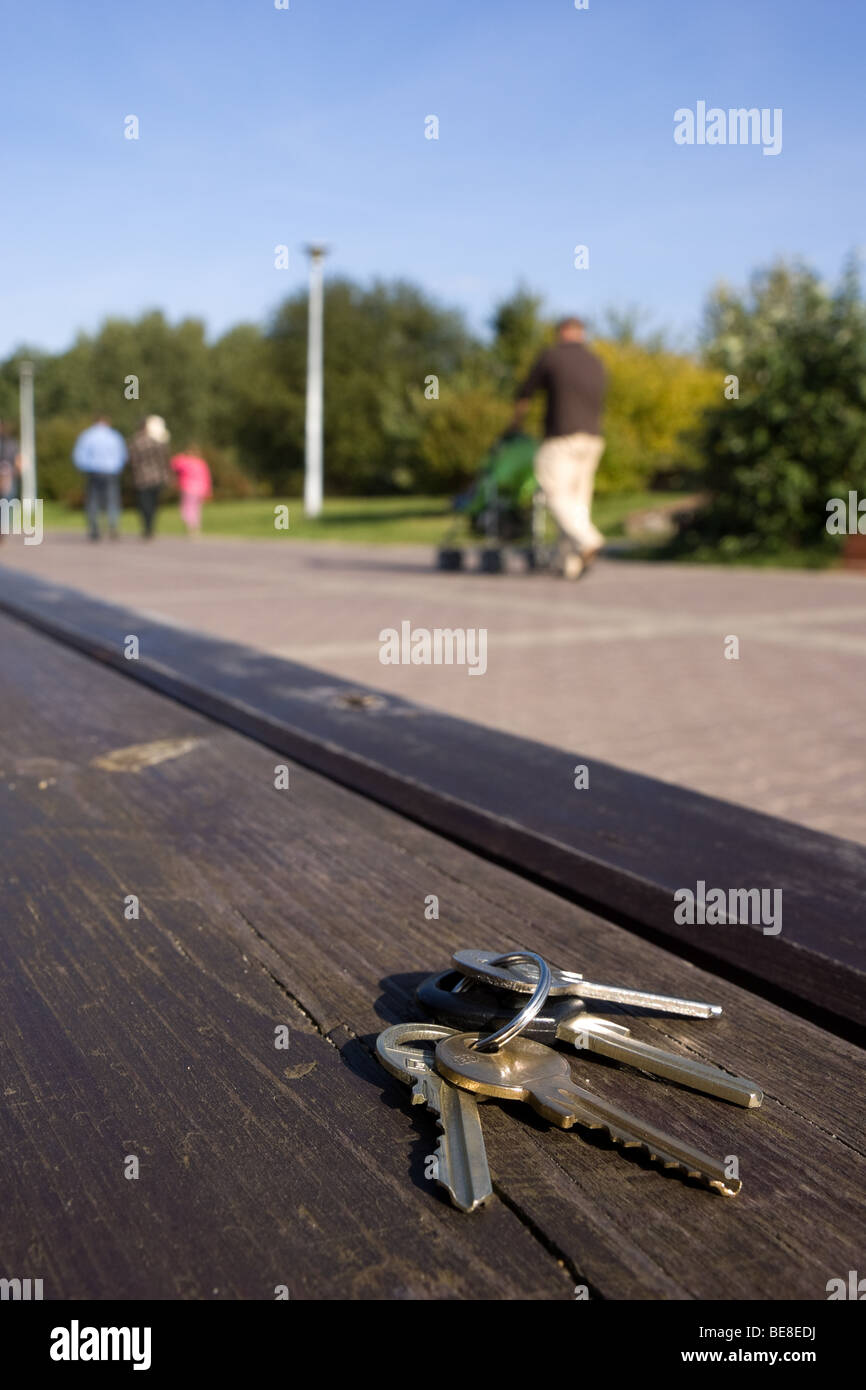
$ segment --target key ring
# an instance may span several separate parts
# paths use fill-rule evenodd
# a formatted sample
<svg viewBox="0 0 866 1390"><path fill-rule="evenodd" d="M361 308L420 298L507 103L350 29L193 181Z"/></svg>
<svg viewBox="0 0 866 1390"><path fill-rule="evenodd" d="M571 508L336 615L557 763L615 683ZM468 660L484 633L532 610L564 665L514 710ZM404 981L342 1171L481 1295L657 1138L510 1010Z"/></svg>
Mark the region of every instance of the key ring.
<svg viewBox="0 0 866 1390"><path fill-rule="evenodd" d="M531 962L538 967L539 977L536 987L528 1002L509 1023L486 1037L480 1038L471 1046L480 1052L498 1051L510 1040L522 1032L541 1010L546 1002L552 983L551 971L546 961L537 953L526 951L520 951L505 954L496 958L492 963L498 965L510 964L519 961Z"/></svg>

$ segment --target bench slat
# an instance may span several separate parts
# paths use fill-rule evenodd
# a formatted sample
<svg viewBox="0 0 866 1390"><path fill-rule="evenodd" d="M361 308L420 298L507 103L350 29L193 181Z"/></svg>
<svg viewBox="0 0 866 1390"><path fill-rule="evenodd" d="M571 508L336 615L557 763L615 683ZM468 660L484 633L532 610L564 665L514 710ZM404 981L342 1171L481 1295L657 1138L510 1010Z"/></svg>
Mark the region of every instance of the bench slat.
<svg viewBox="0 0 866 1390"><path fill-rule="evenodd" d="M89 654L427 826L521 871L645 935L858 1039L866 1019L866 848L573 753L477 726L388 695L369 706L357 701L366 691L303 666L191 632L6 569L0 591L0 606ZM782 890L783 924L781 935L765 935L759 927L682 925L674 921L674 893L700 881L711 887ZM591 791L574 790L572 768L580 761L590 766ZM129 632L140 637L140 660L125 660L122 641Z"/></svg>
<svg viewBox="0 0 866 1390"><path fill-rule="evenodd" d="M1 1216L4 1260L35 1278L34 1248L63 1297L211 1295L269 1297L278 1282L299 1297L568 1297L579 1281L606 1298L825 1298L826 1280L856 1267L862 1240L863 1135L857 1100L865 1055L848 1043L309 771L292 765L289 791L274 789L274 753L7 620L0 620L1 650L15 654L0 673L0 826L8 919L3 931L2 1054L20 1100L2 1111L7 1151L17 1153L15 1197ZM413 1015L412 988L458 945L531 945L567 965L586 958L595 975L721 1001L727 1011L720 1021L639 1020L639 1034L732 1067L765 1085L764 1109L747 1113L595 1060L585 1063L593 1087L715 1153L739 1156L745 1192L728 1203L613 1149L606 1141L558 1132L523 1110L487 1105L483 1121L499 1198L472 1219L452 1211L421 1176L434 1128L372 1059L373 1038L384 1023ZM103 759L127 745L186 739L186 752L138 771L108 771ZM128 1152L142 1157L142 1178L127 1184L121 1166ZM284 1020L292 1033L288 1053L273 1048L273 1028ZM141 897L140 921L122 916L128 892ZM439 897L439 920L423 916L428 895Z"/></svg>

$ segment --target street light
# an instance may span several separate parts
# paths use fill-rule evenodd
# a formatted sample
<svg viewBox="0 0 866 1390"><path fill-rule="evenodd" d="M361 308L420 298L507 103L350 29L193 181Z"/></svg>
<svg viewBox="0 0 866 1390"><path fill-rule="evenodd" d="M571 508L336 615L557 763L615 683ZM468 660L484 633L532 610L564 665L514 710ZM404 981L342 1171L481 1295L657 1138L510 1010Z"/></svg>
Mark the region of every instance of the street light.
<svg viewBox="0 0 866 1390"><path fill-rule="evenodd" d="M22 504L28 502L35 503L36 493L35 426L34 417L33 363L29 361L20 361L19 366L20 456L21 460L20 494Z"/></svg>
<svg viewBox="0 0 866 1390"><path fill-rule="evenodd" d="M305 426L305 458L304 509L306 517L315 518L321 514L323 495L323 261L328 247L315 244L304 247L310 259L306 409Z"/></svg>

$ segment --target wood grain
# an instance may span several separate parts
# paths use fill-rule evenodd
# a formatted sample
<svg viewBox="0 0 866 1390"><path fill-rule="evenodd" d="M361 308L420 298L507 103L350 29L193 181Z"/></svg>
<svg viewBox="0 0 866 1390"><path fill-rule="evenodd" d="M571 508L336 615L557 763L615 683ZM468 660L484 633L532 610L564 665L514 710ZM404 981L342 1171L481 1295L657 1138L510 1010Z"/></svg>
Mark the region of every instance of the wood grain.
<svg viewBox="0 0 866 1390"><path fill-rule="evenodd" d="M862 1053L857 1047L307 770L292 764L288 791L274 788L275 753L7 620L0 620L0 841L3 867L2 1042L4 1152L13 1154L11 1195L0 1218L5 1275L44 1277L53 1297L270 1297L281 1282L297 1297L418 1298L570 1297L576 1282L603 1298L826 1298L826 1281L859 1266L863 1243ZM382 1023L414 1016L413 986L460 945L532 947L587 974L720 1001L726 1012L718 1021L637 1019L635 1033L749 1075L766 1088L764 1108L747 1113L593 1058L576 1062L594 1088L717 1155L738 1155L745 1189L727 1202L592 1137L550 1129L526 1108L487 1104L482 1112L497 1196L486 1211L469 1218L452 1211L421 1176L434 1128L371 1058L373 1040ZM164 739L190 739L184 755L128 772L96 764L120 748ZM291 1029L289 1053L273 1049L273 1028L282 1021ZM141 900L140 920L126 921L122 901L132 892ZM123 1179L123 1157L140 1155L142 1178ZM439 897L439 920L425 919L425 898Z"/></svg>
<svg viewBox="0 0 866 1390"><path fill-rule="evenodd" d="M866 847L620 769L579 752L560 750L468 723L381 693L371 706L358 700L358 687L292 662L167 624L7 569L0 590L0 606L79 649L431 828L548 885L633 930L862 1042L866 1016ZM781 890L785 920L781 936L765 936L758 927L739 924L691 926L674 922L674 892L694 887L700 878L710 887ZM577 761L591 766L591 794L574 791L572 769ZM140 637L141 659L132 663L123 657L123 638L131 631Z"/></svg>

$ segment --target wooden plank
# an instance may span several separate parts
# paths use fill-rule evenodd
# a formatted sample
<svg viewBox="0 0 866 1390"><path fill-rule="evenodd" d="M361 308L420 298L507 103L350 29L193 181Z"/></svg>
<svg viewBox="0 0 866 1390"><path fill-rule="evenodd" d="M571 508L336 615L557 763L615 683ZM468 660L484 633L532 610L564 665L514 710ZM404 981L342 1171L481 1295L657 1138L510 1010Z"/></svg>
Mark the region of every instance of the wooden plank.
<svg viewBox="0 0 866 1390"><path fill-rule="evenodd" d="M0 594L0 606L75 647L435 830L530 876L656 942L669 942L680 952L859 1041L866 1019L866 848L594 760L477 726L246 648L190 632L6 569ZM674 894L680 888L696 889L699 879L709 887L780 890L784 909L781 935L765 935L759 927L738 924L685 926L674 921ZM591 792L575 791L572 770L577 761L590 766ZM140 659L131 662L123 656L125 637L132 632L140 639Z"/></svg>
<svg viewBox="0 0 866 1390"><path fill-rule="evenodd" d="M55 653L22 703L5 679L0 814L4 893L0 994L3 1150L7 1157L0 1231L4 1276L43 1278L46 1298L273 1298L276 1285L286 1284L293 1298L569 1298L573 1282L508 1206L498 1202L479 1226L432 1197L422 1171L435 1131L354 1037L324 1037L278 982L246 956L220 919L231 911L194 871L187 877L154 821L124 812L129 790L147 786L141 774L98 771L79 761L81 749L98 747L102 701L96 696L58 758L47 724L78 690L66 684L69 656ZM112 691L120 724L144 736L171 724L206 739L213 731L201 720L158 701L149 710L123 688ZM15 755L25 721L35 734L36 759ZM141 892L142 918L126 920L123 901L128 891ZM274 1048L275 1026L289 1026L289 1050ZM138 1180L123 1177L129 1154L140 1160ZM165 776L186 782L180 764L164 764ZM195 789L206 751L187 786Z"/></svg>
<svg viewBox="0 0 866 1390"><path fill-rule="evenodd" d="M1 674L0 841L16 898L3 946L7 982L0 1020L11 1083L24 1097L3 1114L21 1161L13 1216L3 1216L3 1257L21 1262L38 1249L63 1294L161 1287L173 1293L217 1287L229 1295L269 1296L272 1282L289 1282L297 1296L449 1297L568 1296L577 1282L606 1299L826 1298L826 1281L857 1267L863 1240L864 1135L857 1102L866 1054L847 1042L294 764L288 791L275 790L273 753L8 622L0 622L2 650L16 652ZM488 1105L483 1116L497 1195L490 1209L472 1218L450 1211L418 1175L432 1132L372 1060L373 1038L384 1022L413 1015L412 989L458 945L528 945L595 975L721 1001L726 1014L717 1021L640 1019L639 1034L754 1077L768 1093L762 1110L746 1113L593 1059L585 1063L593 1087L715 1154L739 1156L745 1192L728 1203L594 1139L555 1131L522 1108ZM190 740L182 755L130 772L111 754L125 745ZM120 1178L122 1155L139 1149L159 1174L149 1187ZM269 1042L279 1020L289 1021L293 1047L281 1063ZM125 922L120 905L130 891L141 898L141 921ZM285 1061L318 1064L310 1074L284 1079ZM439 897L439 919L424 917L430 894ZM18 749L25 718L34 754Z"/></svg>

